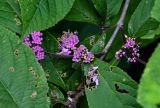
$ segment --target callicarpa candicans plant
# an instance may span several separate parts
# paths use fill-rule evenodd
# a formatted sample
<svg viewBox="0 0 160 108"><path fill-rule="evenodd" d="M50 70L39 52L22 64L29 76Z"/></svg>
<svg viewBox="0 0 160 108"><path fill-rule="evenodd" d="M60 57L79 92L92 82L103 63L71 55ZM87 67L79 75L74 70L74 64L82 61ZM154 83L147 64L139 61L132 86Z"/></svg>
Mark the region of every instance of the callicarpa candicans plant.
<svg viewBox="0 0 160 108"><path fill-rule="evenodd" d="M160 0L0 0L0 108L159 108L160 106L160 70L159 62L160 58L160 48L159 44L160 30L160 16L159 12L160 8Z"/></svg>

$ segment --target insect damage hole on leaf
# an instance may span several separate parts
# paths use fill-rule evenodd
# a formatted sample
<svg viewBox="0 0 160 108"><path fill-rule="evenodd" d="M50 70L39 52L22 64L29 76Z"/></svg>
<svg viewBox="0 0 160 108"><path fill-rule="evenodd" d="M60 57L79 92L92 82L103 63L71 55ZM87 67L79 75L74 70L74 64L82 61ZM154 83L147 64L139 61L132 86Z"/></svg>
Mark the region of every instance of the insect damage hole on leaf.
<svg viewBox="0 0 160 108"><path fill-rule="evenodd" d="M14 54L14 55L18 57L19 55L19 49L15 49Z"/></svg>
<svg viewBox="0 0 160 108"><path fill-rule="evenodd" d="M31 96L29 97L34 98L37 96L37 91L33 91L35 92L32 92Z"/></svg>
<svg viewBox="0 0 160 108"><path fill-rule="evenodd" d="M121 93L130 93L128 91L122 88L119 88L121 87L117 84L115 84L115 87L116 91L120 92Z"/></svg>
<svg viewBox="0 0 160 108"><path fill-rule="evenodd" d="M9 71L12 72L16 71L15 70L15 68L13 67L9 67Z"/></svg>

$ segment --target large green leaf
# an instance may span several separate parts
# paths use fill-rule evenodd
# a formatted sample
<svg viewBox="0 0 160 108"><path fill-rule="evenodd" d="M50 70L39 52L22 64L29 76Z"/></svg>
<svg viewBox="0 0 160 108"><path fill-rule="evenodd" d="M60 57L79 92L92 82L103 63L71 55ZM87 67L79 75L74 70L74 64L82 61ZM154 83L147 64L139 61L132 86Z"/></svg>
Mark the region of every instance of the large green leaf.
<svg viewBox="0 0 160 108"><path fill-rule="evenodd" d="M33 31L36 31L43 30L55 25L58 22L64 18L67 13L68 13L72 6L75 0L20 0L21 9L23 25L23 36L24 36L28 34Z"/></svg>
<svg viewBox="0 0 160 108"><path fill-rule="evenodd" d="M42 68L35 58L35 57L31 49L22 43L18 37L13 33L7 29L0 27L0 78L0 108L49 108L49 101L47 96L48 88L46 79Z"/></svg>
<svg viewBox="0 0 160 108"><path fill-rule="evenodd" d="M151 30L153 34L153 30L155 30L159 27L159 23L156 19L160 18L159 17L159 14L155 12L157 12L157 11L160 7L159 3L158 5L159 0L142 0L133 14L131 18L128 26L128 30L130 34L136 36L134 37L139 37L143 36L143 37L147 34L148 37L148 34L146 33L151 32ZM154 33L153 35L155 35Z"/></svg>
<svg viewBox="0 0 160 108"><path fill-rule="evenodd" d="M91 90L87 88L86 89L86 94L88 102L89 107L92 108L137 108L141 107L137 104L136 99L136 95L137 83L132 80L126 73L117 67L110 67L110 65L100 60L96 59L94 63L95 66L98 66L99 79L99 83L98 87Z"/></svg>
<svg viewBox="0 0 160 108"><path fill-rule="evenodd" d="M156 106L160 105L160 78L159 80L160 74L160 68L159 63L160 57L159 53L160 55L160 46L159 44L155 51L152 55L147 64L141 79L138 91L138 100L144 107L145 108L157 108Z"/></svg>
<svg viewBox="0 0 160 108"><path fill-rule="evenodd" d="M21 31L21 27L20 12L20 8L17 0L0 0L0 25L1 25L15 32L20 33Z"/></svg>
<svg viewBox="0 0 160 108"><path fill-rule="evenodd" d="M100 20L96 14L96 13L87 0L76 0L70 12L69 13L65 18L67 20L73 21L88 22L96 24L101 22L98 21Z"/></svg>

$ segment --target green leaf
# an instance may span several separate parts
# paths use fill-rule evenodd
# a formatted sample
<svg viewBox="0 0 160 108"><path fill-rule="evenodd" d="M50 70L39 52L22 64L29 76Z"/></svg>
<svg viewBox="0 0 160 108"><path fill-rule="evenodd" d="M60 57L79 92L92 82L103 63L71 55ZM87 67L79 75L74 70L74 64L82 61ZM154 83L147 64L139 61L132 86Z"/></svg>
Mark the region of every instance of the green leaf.
<svg viewBox="0 0 160 108"><path fill-rule="evenodd" d="M65 17L65 16L70 10L75 0L20 0L21 9L23 25L23 33L22 31L23 36L24 36L34 31L38 31L43 30L55 25L57 23Z"/></svg>
<svg viewBox="0 0 160 108"><path fill-rule="evenodd" d="M106 34L104 32L102 35L98 35L98 39L99 38L97 41L92 47L90 51L93 53L98 53L103 51L103 49L105 46Z"/></svg>
<svg viewBox="0 0 160 108"><path fill-rule="evenodd" d="M50 87L49 94L49 95L51 99L52 103L51 104L51 108L53 108L53 106L57 103L59 102L55 101L53 97L55 97L55 98L60 100L63 101L64 101L65 98L62 92L55 86L51 84L49 84L49 89Z"/></svg>
<svg viewBox="0 0 160 108"><path fill-rule="evenodd" d="M122 3L124 1L122 0L92 0L95 7L99 13L103 18L108 19L111 17L115 16L119 11Z"/></svg>
<svg viewBox="0 0 160 108"><path fill-rule="evenodd" d="M138 91L138 102L145 108L157 108L158 105L160 105L160 78L159 80L160 74L160 68L159 64L160 56L159 57L160 50L160 46L159 44L149 60L149 62L147 64L141 79Z"/></svg>
<svg viewBox="0 0 160 108"><path fill-rule="evenodd" d="M105 45L106 38L106 34L104 32L103 34L99 34L95 35L85 38L84 42L83 40L82 43L83 44L93 53L98 53L102 52L103 49Z"/></svg>
<svg viewBox="0 0 160 108"><path fill-rule="evenodd" d="M115 16L119 11L121 7L121 5L123 1L124 0L107 0L107 17L109 18Z"/></svg>
<svg viewBox="0 0 160 108"><path fill-rule="evenodd" d="M153 30L149 30L148 33L141 37L141 39L151 39L155 38L155 35L159 35L160 33L160 25L157 29Z"/></svg>
<svg viewBox="0 0 160 108"><path fill-rule="evenodd" d="M64 90L66 88L65 84L63 80L60 75L56 69L48 56L45 57L45 58L41 63L47 76L49 81L50 81L56 85L57 85L63 88Z"/></svg>
<svg viewBox="0 0 160 108"><path fill-rule="evenodd" d="M87 88L86 89L86 94L88 102L89 108L138 108L141 107L137 104L136 99L136 95L137 83L130 78L126 73L119 68L117 67L110 67L110 65L100 60L96 59L94 63L95 66L98 66L99 81L99 85L91 90Z"/></svg>
<svg viewBox="0 0 160 108"><path fill-rule="evenodd" d="M4 28L0 26L0 77L0 107L3 108L49 108L49 100L47 96L48 88L46 78L44 74L44 72L42 68L35 58L35 56L30 48L23 44L19 38L13 33L7 29Z"/></svg>
<svg viewBox="0 0 160 108"><path fill-rule="evenodd" d="M65 18L66 20L73 21L88 22L96 24L99 23L99 19L97 15L96 14L96 13L93 8L92 8L87 0L76 0L71 10L67 16Z"/></svg>
<svg viewBox="0 0 160 108"><path fill-rule="evenodd" d="M144 36L144 38L146 34L151 30L155 30L159 27L159 23L156 19L156 17L159 17L157 16L156 16L155 11L156 13L157 8L159 8L159 4L156 3L160 1L159 0L155 1L157 0L142 0L133 14L131 18L128 26L128 30L130 34L136 36L134 37L139 37ZM150 26L151 25L153 26Z"/></svg>
<svg viewBox="0 0 160 108"><path fill-rule="evenodd" d="M76 90L81 79L82 73L81 75L81 71L77 70L78 71L74 71L74 72L69 78L67 81L67 85L69 86L69 90L73 90L72 91Z"/></svg>
<svg viewBox="0 0 160 108"><path fill-rule="evenodd" d="M20 12L20 8L17 0L0 0L0 25L5 27L15 32L20 33L21 33L21 25Z"/></svg>
<svg viewBox="0 0 160 108"><path fill-rule="evenodd" d="M49 32L48 31L44 33L44 37L43 44L45 48L45 51L52 52L58 52L59 48L59 43L57 39L56 39L54 35L53 35Z"/></svg>
<svg viewBox="0 0 160 108"><path fill-rule="evenodd" d="M107 0L92 0L94 5L94 6L102 17L105 18L107 14Z"/></svg>
<svg viewBox="0 0 160 108"><path fill-rule="evenodd" d="M66 57L66 59L54 58L53 57L52 62L54 67L60 75L63 80L65 81L63 82L67 82L68 79L72 74L75 70L72 68L72 60L71 59L67 59ZM66 90L67 92L68 88L67 86Z"/></svg>
<svg viewBox="0 0 160 108"><path fill-rule="evenodd" d="M151 16L156 19L156 20L160 22L160 16L159 12L160 8L160 0L155 0L154 6L151 13Z"/></svg>

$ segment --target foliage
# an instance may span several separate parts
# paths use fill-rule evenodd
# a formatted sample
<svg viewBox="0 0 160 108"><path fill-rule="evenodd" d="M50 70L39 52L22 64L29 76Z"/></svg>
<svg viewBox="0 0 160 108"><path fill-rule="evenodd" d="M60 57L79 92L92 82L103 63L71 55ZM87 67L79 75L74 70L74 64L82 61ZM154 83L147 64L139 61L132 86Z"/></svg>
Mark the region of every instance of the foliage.
<svg viewBox="0 0 160 108"><path fill-rule="evenodd" d="M138 100L144 107L149 108L156 108L157 105L158 107L160 100L159 92L160 88L159 83L159 79L157 77L160 73L156 70L159 70L160 67L156 64L159 63L159 58L160 46L158 45L155 51L152 55L152 56L147 64L142 77L141 82L139 86L138 93Z"/></svg>
<svg viewBox="0 0 160 108"><path fill-rule="evenodd" d="M159 108L160 104L160 86L159 75L160 46L153 47L152 44L158 45L160 33L160 16L159 12L160 8L160 0L0 0L0 108L77 108ZM140 69L140 65L146 68L136 71L136 69ZM131 78L140 77L142 73L142 77L137 80ZM31 45L27 45L27 41L31 43ZM137 68L131 68L136 64ZM132 70L136 76L132 76ZM147 52L142 51L147 48ZM153 54L151 56L147 54Z"/></svg>

